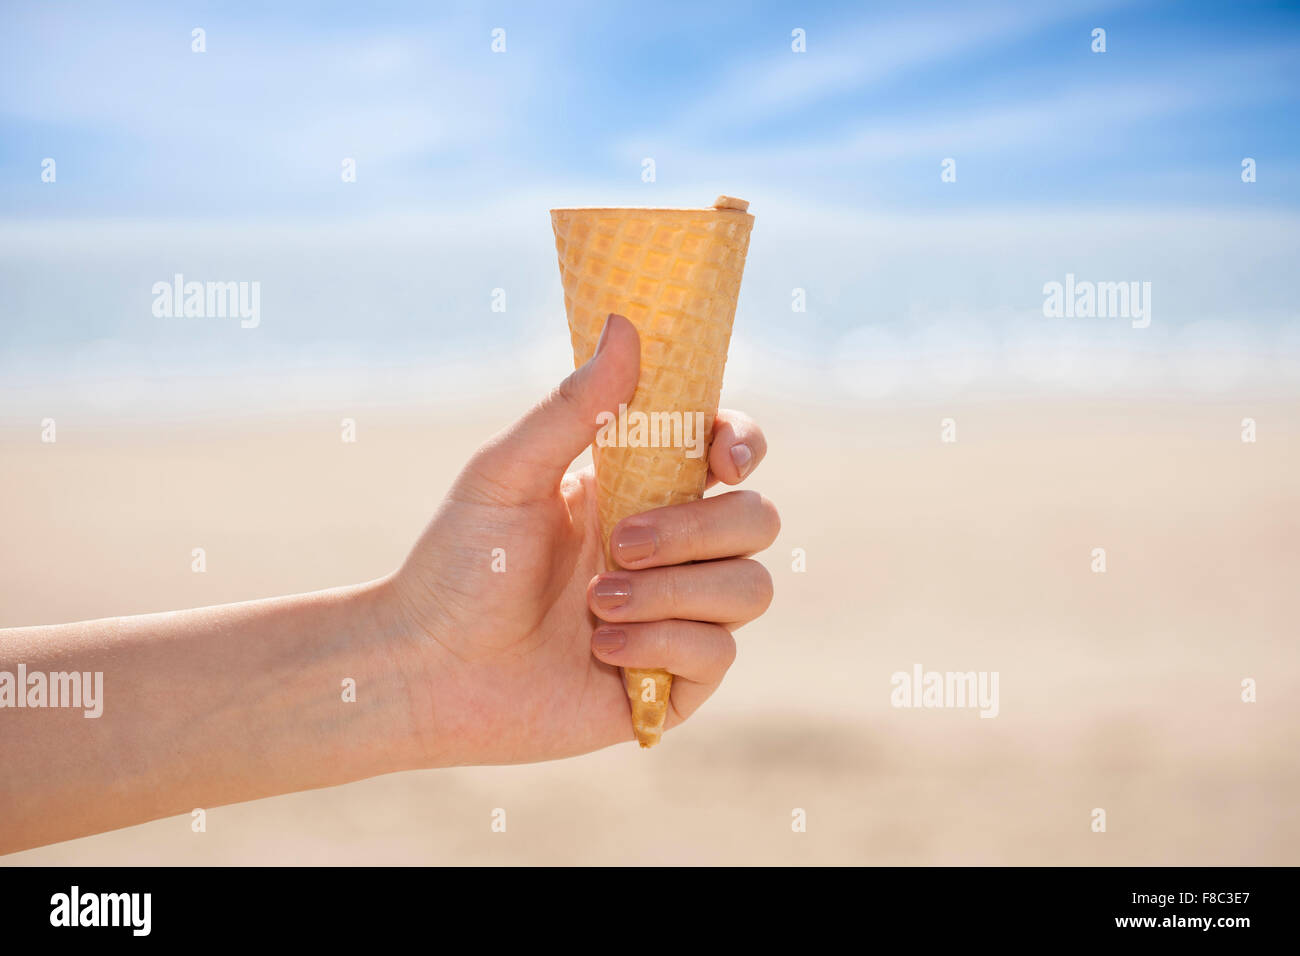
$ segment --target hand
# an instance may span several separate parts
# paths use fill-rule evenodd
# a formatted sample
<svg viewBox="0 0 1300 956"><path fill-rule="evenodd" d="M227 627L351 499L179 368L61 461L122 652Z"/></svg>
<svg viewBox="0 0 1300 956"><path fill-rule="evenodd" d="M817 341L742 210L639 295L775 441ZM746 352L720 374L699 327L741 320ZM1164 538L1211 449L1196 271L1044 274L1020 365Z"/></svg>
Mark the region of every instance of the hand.
<svg viewBox="0 0 1300 956"><path fill-rule="evenodd" d="M565 467L595 438L597 414L630 398L639 376L639 341L628 320L611 315L594 357L533 410L474 454L403 567L386 578L348 587L182 611L0 630L0 673L73 671L96 675L94 697L71 707L6 709L0 754L0 854L180 813L418 767L532 761L570 756L632 738L630 708L618 667L663 667L675 674L667 727L687 718L715 689L736 653L731 631L765 611L772 594L767 571L746 557L772 543L780 525L772 505L753 492L736 492L627 518L613 532L620 569L604 572L592 471L565 476ZM759 429L741 414L719 413L709 458L710 480L738 484L763 457L766 445Z"/></svg>
<svg viewBox="0 0 1300 956"><path fill-rule="evenodd" d="M611 315L593 357L520 420L484 445L470 460L404 565L387 584L417 647L429 694L420 730L430 765L527 762L575 755L634 738L620 667L661 667L675 674L666 727L681 723L713 693L735 657L734 630L765 612L773 595L770 574L748 556L772 544L780 527L773 504L755 492L735 492L632 516L615 528L612 540L621 568L605 571L591 468L567 476L564 471L595 437L597 414L630 400L639 377L639 335L628 319ZM744 414L720 410L714 428L709 483L739 484L762 459L767 448L762 433Z"/></svg>

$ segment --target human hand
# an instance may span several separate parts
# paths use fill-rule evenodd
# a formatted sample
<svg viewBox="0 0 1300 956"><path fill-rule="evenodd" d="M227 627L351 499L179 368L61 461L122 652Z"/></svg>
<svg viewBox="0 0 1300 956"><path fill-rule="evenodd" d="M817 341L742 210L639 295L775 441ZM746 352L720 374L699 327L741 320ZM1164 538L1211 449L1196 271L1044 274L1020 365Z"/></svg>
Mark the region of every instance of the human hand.
<svg viewBox="0 0 1300 956"><path fill-rule="evenodd" d="M735 656L734 630L765 612L772 598L771 576L748 556L772 544L780 527L775 506L754 491L734 492L632 516L615 527L612 545L621 567L605 570L592 468L565 475L565 470L596 435L598 413L630 400L637 384L640 352L637 330L626 318L611 315L593 357L522 418L485 444L470 460L406 561L385 586L424 676L427 697L415 719L429 765L531 762L575 755L634 738L620 667L661 667L675 674L666 727L681 723L714 692ZM709 458L709 483L737 484L751 473L767 451L763 433L746 415L724 410L717 415Z"/></svg>

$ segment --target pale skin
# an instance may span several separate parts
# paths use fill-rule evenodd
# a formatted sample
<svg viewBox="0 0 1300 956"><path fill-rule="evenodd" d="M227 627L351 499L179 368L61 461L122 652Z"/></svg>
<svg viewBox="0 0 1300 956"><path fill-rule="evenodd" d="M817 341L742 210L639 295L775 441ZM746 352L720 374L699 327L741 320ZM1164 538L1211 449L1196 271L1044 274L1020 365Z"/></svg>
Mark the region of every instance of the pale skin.
<svg viewBox="0 0 1300 956"><path fill-rule="evenodd" d="M750 555L771 545L780 527L773 504L752 491L731 492L627 518L612 535L620 567L604 570L591 469L564 474L597 432L596 414L631 398L639 371L639 342L631 322L611 315L594 358L471 458L401 568L384 578L352 587L216 607L68 624L0 630L0 672L103 671L104 714L89 720L79 708L0 709L0 854L178 814L408 769L540 761L572 756L634 739L620 667L663 667L675 675L667 722L669 730L690 716L716 689L736 654L732 631L764 613L772 597L771 577ZM709 455L710 483L739 484L767 452L762 430L740 412L721 411ZM506 573L491 567L494 548L504 549ZM356 683L356 702L343 702L344 678Z"/></svg>

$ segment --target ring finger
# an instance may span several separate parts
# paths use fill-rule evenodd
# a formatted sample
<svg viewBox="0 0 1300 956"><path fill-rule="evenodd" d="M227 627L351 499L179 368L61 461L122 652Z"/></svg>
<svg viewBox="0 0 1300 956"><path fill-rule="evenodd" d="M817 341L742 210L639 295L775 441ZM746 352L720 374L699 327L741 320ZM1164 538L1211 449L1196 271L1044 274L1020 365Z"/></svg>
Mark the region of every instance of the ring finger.
<svg viewBox="0 0 1300 956"><path fill-rule="evenodd" d="M606 572L593 578L588 587L588 604L594 614L606 622L647 621L677 619L712 622L738 626L759 617L770 604L773 592L771 576L761 564L749 559L730 559L697 564L643 570Z"/></svg>

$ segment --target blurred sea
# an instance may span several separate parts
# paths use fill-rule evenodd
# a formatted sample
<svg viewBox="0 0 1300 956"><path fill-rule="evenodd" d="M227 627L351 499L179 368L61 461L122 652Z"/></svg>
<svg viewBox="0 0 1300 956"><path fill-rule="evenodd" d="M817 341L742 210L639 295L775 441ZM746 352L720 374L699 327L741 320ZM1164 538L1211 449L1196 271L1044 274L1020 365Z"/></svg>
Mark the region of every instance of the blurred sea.
<svg viewBox="0 0 1300 956"><path fill-rule="evenodd" d="M441 405L537 393L558 379L572 363L547 209L555 197L517 197L473 210L343 221L0 221L0 415L9 421L77 413L152 419L202 414L239 415L363 405ZM822 207L755 196L752 208L757 217L728 368L728 394L752 391L802 402L926 401L986 395L1008 397L1045 390L1084 395L1257 393L1288 389L1300 381L1300 322L1292 282L1300 251L1300 219L1290 213L1043 210L1012 215L981 213L911 215ZM152 287L180 273L189 280L260 282L258 327L241 329L239 319L155 317ZM1127 318L1046 318L1043 286L1069 275L1080 282L1151 282L1151 325L1138 329Z"/></svg>

